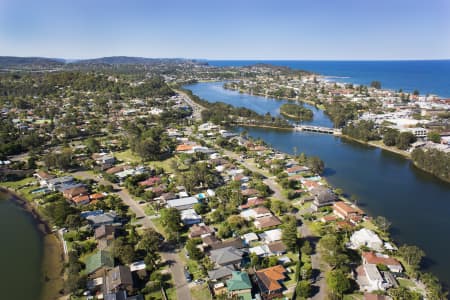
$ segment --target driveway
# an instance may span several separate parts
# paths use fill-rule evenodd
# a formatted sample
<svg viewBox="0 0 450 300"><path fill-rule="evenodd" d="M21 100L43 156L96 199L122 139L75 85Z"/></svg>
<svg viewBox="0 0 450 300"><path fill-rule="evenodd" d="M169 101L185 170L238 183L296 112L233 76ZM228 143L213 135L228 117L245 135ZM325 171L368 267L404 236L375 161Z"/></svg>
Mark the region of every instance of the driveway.
<svg viewBox="0 0 450 300"><path fill-rule="evenodd" d="M73 176L83 179L91 179L99 183L104 185L108 184L113 186L114 190L119 192L115 192L130 209L135 213L136 217L143 217L138 221L144 229L153 228L156 232L157 230L150 218L151 217L146 216L144 209L134 200L127 190L102 178L98 178L97 176L85 171L81 171L72 173ZM173 276L173 279L175 283L177 298L180 300L191 300L191 296L189 287L184 275L184 265L179 256L174 250L166 250L161 252L161 256L165 262L169 262L169 268Z"/></svg>

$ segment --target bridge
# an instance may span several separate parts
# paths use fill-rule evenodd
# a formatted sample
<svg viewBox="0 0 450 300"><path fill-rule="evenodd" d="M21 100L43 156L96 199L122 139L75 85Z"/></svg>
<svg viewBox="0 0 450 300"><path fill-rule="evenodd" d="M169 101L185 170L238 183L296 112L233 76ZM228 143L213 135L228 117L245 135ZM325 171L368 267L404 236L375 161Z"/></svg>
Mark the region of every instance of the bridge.
<svg viewBox="0 0 450 300"><path fill-rule="evenodd" d="M294 130L299 131L306 131L313 132L330 134L337 135L341 135L342 133L341 129L332 128L326 127L317 126L305 125L296 125L294 128Z"/></svg>

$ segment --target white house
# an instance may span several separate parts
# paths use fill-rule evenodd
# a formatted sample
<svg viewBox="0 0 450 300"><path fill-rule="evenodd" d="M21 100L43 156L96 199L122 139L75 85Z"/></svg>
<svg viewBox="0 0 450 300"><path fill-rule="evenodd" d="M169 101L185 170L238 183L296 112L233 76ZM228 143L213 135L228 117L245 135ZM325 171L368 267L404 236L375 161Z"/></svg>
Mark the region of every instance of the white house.
<svg viewBox="0 0 450 300"><path fill-rule="evenodd" d="M190 225L197 224L202 222L202 217L196 213L194 209L189 209L185 210L182 210L180 213L181 217L181 221L186 225Z"/></svg>
<svg viewBox="0 0 450 300"><path fill-rule="evenodd" d="M272 229L274 230L269 230L264 232L260 234L259 235L260 238L267 243L270 243L275 242L281 240L282 236L282 232L281 229Z"/></svg>
<svg viewBox="0 0 450 300"><path fill-rule="evenodd" d="M255 220L264 217L271 216L272 214L267 208L263 207L256 207L256 208L244 210L240 214L241 217L248 221L252 219Z"/></svg>
<svg viewBox="0 0 450 300"><path fill-rule="evenodd" d="M166 204L167 208L175 208L181 211L181 210L192 209L194 205L194 204L198 203L198 199L195 197L185 197L183 198L176 199L170 200L168 200Z"/></svg>
<svg viewBox="0 0 450 300"><path fill-rule="evenodd" d="M360 230L353 233L353 234L350 238L350 243L349 248L356 249L361 248L359 247L365 246L371 249L379 251L383 249L383 241L379 238L377 234L370 230L365 228L364 228Z"/></svg>
<svg viewBox="0 0 450 300"><path fill-rule="evenodd" d="M245 234L242 236L242 238L248 246L251 242L255 241L258 241L259 239L257 235L258 234L256 234L252 232Z"/></svg>
<svg viewBox="0 0 450 300"><path fill-rule="evenodd" d="M390 286L385 281L383 277L377 268L377 266L373 264L365 264L364 263L363 268L365 274L365 278L359 278L359 280L358 281L361 289L369 292L379 290L385 290Z"/></svg>

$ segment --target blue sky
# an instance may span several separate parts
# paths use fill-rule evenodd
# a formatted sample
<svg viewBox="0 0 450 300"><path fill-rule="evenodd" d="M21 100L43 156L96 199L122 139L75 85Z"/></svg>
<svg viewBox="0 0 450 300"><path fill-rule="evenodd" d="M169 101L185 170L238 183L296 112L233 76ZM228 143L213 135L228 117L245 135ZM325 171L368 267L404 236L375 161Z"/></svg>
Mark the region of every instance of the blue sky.
<svg viewBox="0 0 450 300"><path fill-rule="evenodd" d="M450 0L274 0L270 1L260 0L177 0L107 0L0 0L0 55L57 57L66 58L87 58L120 55L150 57L174 57L220 59L430 59L450 58Z"/></svg>

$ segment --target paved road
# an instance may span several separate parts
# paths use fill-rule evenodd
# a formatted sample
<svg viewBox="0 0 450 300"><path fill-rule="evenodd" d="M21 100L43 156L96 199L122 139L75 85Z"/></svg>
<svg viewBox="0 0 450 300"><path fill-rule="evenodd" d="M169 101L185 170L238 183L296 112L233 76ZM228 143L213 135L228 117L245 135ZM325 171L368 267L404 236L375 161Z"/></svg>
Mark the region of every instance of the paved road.
<svg viewBox="0 0 450 300"><path fill-rule="evenodd" d="M191 100L189 96L185 93L179 90L176 90L176 92L183 96L183 100L193 109L193 113L192 115L195 120L201 120L201 111L205 108Z"/></svg>
<svg viewBox="0 0 450 300"><path fill-rule="evenodd" d="M107 184L112 185L117 194L128 207L135 213L137 218L142 217L139 221L143 228L150 228L157 230L150 217L146 216L144 209L134 200L127 190L116 184L113 184L88 172L79 171L71 174L74 175L72 176L84 179L91 179L96 181L101 184L105 185ZM184 264L177 253L172 250L168 250L160 253L162 257L166 262L170 262L169 267L174 279L176 290L178 300L191 300L191 296L189 287L184 275Z"/></svg>

